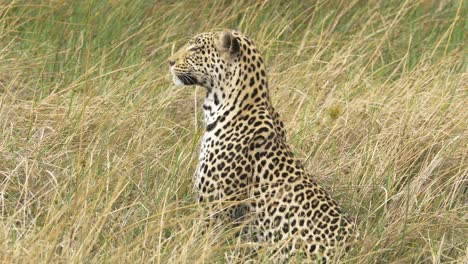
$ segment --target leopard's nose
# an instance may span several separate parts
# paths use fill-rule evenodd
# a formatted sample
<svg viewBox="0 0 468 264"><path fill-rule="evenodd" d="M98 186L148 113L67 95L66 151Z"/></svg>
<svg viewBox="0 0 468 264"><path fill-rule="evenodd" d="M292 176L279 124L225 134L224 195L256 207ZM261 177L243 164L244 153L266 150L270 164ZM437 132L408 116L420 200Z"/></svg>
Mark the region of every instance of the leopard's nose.
<svg viewBox="0 0 468 264"><path fill-rule="evenodd" d="M173 60L169 60L168 62L170 66L173 66L175 63L175 61Z"/></svg>

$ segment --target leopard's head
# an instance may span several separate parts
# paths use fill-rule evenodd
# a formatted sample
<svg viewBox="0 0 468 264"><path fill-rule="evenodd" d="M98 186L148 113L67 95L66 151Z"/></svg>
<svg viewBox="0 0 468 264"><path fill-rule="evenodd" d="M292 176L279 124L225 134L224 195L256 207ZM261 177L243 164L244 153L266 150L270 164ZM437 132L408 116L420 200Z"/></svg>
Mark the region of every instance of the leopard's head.
<svg viewBox="0 0 468 264"><path fill-rule="evenodd" d="M225 80L231 76L233 66L238 60L241 48L240 41L240 33L236 31L223 31L215 32L203 33L195 36L183 47L169 58L169 64L175 85L199 85L210 89L215 86L222 84Z"/></svg>

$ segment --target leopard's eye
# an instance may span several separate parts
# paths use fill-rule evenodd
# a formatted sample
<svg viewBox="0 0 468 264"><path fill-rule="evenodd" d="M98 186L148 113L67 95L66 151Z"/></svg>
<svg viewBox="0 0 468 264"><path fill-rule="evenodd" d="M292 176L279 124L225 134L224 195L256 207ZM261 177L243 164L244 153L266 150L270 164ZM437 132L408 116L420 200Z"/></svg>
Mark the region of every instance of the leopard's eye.
<svg viewBox="0 0 468 264"><path fill-rule="evenodd" d="M202 48L198 46L194 46L196 47L192 47L188 50L191 51L198 51Z"/></svg>

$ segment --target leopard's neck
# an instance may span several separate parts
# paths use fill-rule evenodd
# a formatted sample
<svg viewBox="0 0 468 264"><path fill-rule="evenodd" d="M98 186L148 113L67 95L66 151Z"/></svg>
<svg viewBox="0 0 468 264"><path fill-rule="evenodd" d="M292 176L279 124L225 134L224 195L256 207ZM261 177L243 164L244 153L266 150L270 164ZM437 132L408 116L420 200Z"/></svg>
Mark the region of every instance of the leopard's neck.
<svg viewBox="0 0 468 264"><path fill-rule="evenodd" d="M248 74L243 72L239 67L235 67L233 71L232 77L228 79L223 83L219 84L219 87L210 87L207 91L203 105L203 110L206 127L206 131L209 132L215 128L220 123L228 121L242 111L248 111L253 109L262 107L268 110L273 110L269 98L267 78L266 77L265 72L262 68L258 73Z"/></svg>

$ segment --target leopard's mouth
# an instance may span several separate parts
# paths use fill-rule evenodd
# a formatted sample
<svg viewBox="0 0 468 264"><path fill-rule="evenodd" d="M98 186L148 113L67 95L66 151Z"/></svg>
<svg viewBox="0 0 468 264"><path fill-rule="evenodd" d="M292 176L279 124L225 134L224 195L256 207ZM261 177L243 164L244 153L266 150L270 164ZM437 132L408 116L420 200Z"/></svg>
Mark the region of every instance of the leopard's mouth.
<svg viewBox="0 0 468 264"><path fill-rule="evenodd" d="M177 78L181 81L183 85L194 85L198 84L198 82L196 78L192 76L188 75L184 74L186 75L177 75Z"/></svg>
<svg viewBox="0 0 468 264"><path fill-rule="evenodd" d="M178 74L174 72L171 70L172 71L173 79L174 84L179 85L194 85L198 84L198 82L197 78L188 74Z"/></svg>

